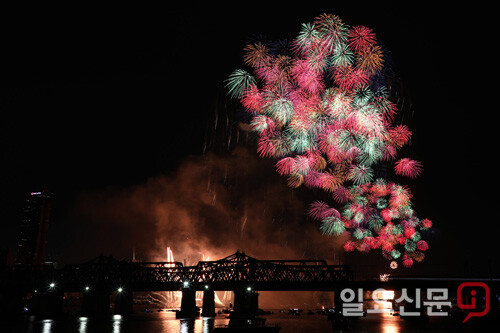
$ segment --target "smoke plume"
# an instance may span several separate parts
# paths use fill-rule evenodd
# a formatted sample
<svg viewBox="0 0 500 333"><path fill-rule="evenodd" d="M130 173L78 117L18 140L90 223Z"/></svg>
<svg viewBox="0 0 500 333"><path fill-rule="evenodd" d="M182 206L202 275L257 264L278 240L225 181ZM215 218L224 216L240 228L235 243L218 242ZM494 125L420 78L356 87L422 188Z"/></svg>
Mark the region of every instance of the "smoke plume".
<svg viewBox="0 0 500 333"><path fill-rule="evenodd" d="M88 192L80 195L69 217L72 223L77 225L79 231L72 241L71 260L77 262L85 261L101 253L110 254L120 259L131 258L135 248L137 259L144 260L165 261L167 245L172 248L176 260L191 264L208 257L213 260L232 254L239 248L249 255L262 259L317 258L333 259L334 245L332 238L321 235L316 224L306 218L307 203L301 199L301 192L289 188L283 178L275 174L272 162L260 159L245 148L237 147L232 153L221 156L209 153L203 156L193 156L184 160L173 174L151 178L146 183L126 188L117 188Z"/></svg>

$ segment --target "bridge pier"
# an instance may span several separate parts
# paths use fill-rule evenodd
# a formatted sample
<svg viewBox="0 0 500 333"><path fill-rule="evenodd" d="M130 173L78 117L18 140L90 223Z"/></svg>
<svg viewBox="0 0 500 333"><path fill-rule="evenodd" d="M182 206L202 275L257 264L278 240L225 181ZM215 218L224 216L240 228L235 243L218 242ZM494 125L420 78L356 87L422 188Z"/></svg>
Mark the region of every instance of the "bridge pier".
<svg viewBox="0 0 500 333"><path fill-rule="evenodd" d="M215 317L216 313L215 312L215 294L214 290L205 289L203 293L203 301L201 317Z"/></svg>
<svg viewBox="0 0 500 333"><path fill-rule="evenodd" d="M81 310L82 314L105 314L109 313L110 309L110 295L108 291L102 290L90 290L84 292L82 296L82 308Z"/></svg>
<svg viewBox="0 0 500 333"><path fill-rule="evenodd" d="M194 318L199 317L199 310L196 306L196 290L189 288L182 288L181 291L182 291L181 308L176 314L176 318Z"/></svg>
<svg viewBox="0 0 500 333"><path fill-rule="evenodd" d="M234 312L231 314L235 317L253 317L257 315L258 311L258 299L259 293L242 289L234 291Z"/></svg>
<svg viewBox="0 0 500 333"><path fill-rule="evenodd" d="M122 290L122 291L116 293L114 305L114 313L117 314L129 314L133 312L133 292L129 291Z"/></svg>

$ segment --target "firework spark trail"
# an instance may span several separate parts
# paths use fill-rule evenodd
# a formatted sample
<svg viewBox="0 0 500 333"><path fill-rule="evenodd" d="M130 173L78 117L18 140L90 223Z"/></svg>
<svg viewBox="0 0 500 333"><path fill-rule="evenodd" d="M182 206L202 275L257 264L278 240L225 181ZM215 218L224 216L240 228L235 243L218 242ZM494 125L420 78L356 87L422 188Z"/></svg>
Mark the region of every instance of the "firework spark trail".
<svg viewBox="0 0 500 333"><path fill-rule="evenodd" d="M160 305L167 308L172 308L179 307L180 301L182 297L182 291L166 291L164 292L152 292L147 295L151 300ZM231 293L224 292L222 299L218 296L217 291L214 294L214 300L217 305L224 306L230 301L231 297ZM175 260L173 252L171 248L168 246L166 250L167 256L165 267L174 267ZM203 297L203 292L201 291L196 292L196 297L197 301L201 301ZM201 253L202 257L202 261L210 261L210 256Z"/></svg>
<svg viewBox="0 0 500 333"><path fill-rule="evenodd" d="M243 106L253 118L249 125L259 137L257 150L260 156L277 159L276 168L279 174L288 177L288 186L295 188L303 185L313 188L320 188L330 193L335 201L345 205L340 213L326 203L316 202L311 205L310 216L321 221L321 231L331 235L350 234L350 239L343 245L346 251L380 249L385 257L392 260L399 259L406 268L422 260L429 244L420 239L430 227L417 217L412 207L409 188L376 177L379 166L394 161L398 151L409 142L412 132L403 124L392 124L398 108L390 99L391 89L390 79L387 75L385 49L379 45L373 29L363 26L348 27L337 15L323 14L312 23L302 24L299 34L288 47L282 45L278 52L269 45L260 42L248 45L244 49L243 60L250 70L236 69L225 82L231 96L239 98ZM422 163L409 158L401 158L394 165L395 174L413 178L422 173Z"/></svg>
<svg viewBox="0 0 500 333"><path fill-rule="evenodd" d="M160 303L164 306L169 308L174 307L178 307L182 294L180 291L165 291L167 292L155 293L156 296L161 296L164 300ZM173 253L173 252L169 246L166 250L167 258L166 262L171 263L173 264L166 264L165 266L170 268L175 267L175 259Z"/></svg>
<svg viewBox="0 0 500 333"><path fill-rule="evenodd" d="M173 254L173 253L170 247L167 247L167 262L171 262L173 264L168 264L165 266L170 267L175 267L175 263L174 265L175 260Z"/></svg>

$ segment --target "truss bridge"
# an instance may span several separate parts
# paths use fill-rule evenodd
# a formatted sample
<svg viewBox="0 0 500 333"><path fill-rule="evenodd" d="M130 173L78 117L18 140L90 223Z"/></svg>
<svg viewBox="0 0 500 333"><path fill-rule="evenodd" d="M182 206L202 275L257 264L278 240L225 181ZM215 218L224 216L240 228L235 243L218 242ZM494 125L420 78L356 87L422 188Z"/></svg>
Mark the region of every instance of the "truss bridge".
<svg viewBox="0 0 500 333"><path fill-rule="evenodd" d="M347 265L329 265L323 260L260 260L249 256L242 252L238 252L216 261L200 261L197 265L185 266L179 262L143 262L121 261L102 255L86 263L65 265L61 270L50 266L13 266L6 269L0 280L0 287L6 294L10 290L39 294L35 297L44 297L61 295L65 292L81 292L84 299L84 310L92 312L96 309L105 310L109 308L109 294L115 293L116 297L127 298L127 303L132 303L132 293L144 291L183 291L181 314L191 317L195 310L195 291L204 291L204 308L213 308L210 313L214 310L214 291L230 290L235 292L235 310L247 311L250 304L254 304L251 308L257 309L257 291L328 291L339 289L351 280L352 274ZM131 310L131 304L127 304L124 308ZM85 304L89 304L86 310Z"/></svg>

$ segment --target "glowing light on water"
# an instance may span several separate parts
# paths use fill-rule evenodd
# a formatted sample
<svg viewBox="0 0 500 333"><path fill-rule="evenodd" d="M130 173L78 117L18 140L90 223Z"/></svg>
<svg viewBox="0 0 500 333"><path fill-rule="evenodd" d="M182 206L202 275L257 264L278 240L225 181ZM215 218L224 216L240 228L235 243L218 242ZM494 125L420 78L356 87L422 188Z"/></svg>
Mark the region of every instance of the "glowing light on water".
<svg viewBox="0 0 500 333"><path fill-rule="evenodd" d="M394 300L394 291L390 290L381 289L377 289L372 292L372 298L374 301L378 309L391 309L393 308L393 304L390 300Z"/></svg>
<svg viewBox="0 0 500 333"><path fill-rule="evenodd" d="M195 325L195 321L192 319L181 319L180 322L180 332L182 333L186 333L193 332L193 329Z"/></svg>
<svg viewBox="0 0 500 333"><path fill-rule="evenodd" d="M402 332L404 331L399 321L399 317L395 317L393 316L389 313L383 313L382 316L383 316L383 320L381 328L381 332L384 333L395 333Z"/></svg>
<svg viewBox="0 0 500 333"><path fill-rule="evenodd" d="M87 324L88 318L86 317L80 317L79 320L79 328L78 332L81 333L86 333L87 331Z"/></svg>
<svg viewBox="0 0 500 333"><path fill-rule="evenodd" d="M121 330L121 326L122 316L120 315L113 315L113 333L119 333Z"/></svg>
<svg viewBox="0 0 500 333"><path fill-rule="evenodd" d="M42 321L43 325L42 328L42 332L45 333L50 333L52 330L52 326L53 320L51 319L46 319Z"/></svg>

